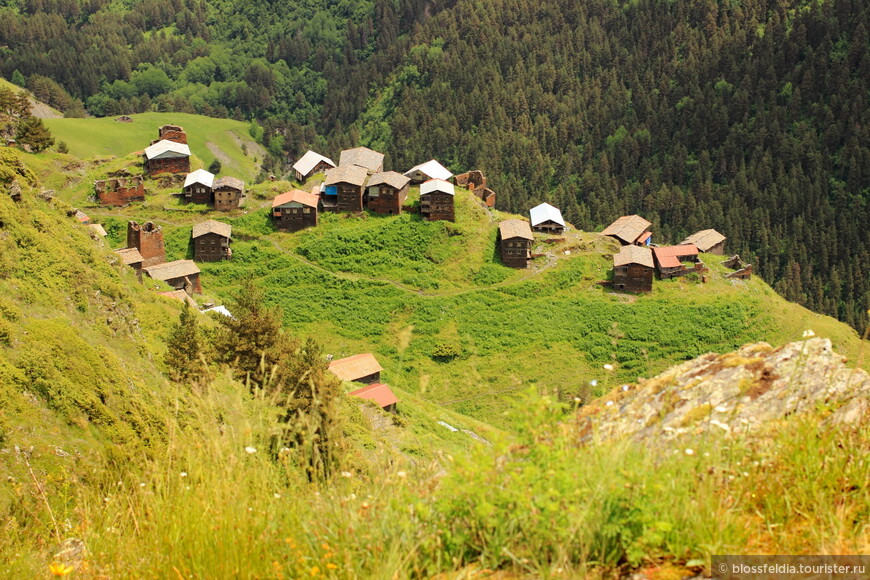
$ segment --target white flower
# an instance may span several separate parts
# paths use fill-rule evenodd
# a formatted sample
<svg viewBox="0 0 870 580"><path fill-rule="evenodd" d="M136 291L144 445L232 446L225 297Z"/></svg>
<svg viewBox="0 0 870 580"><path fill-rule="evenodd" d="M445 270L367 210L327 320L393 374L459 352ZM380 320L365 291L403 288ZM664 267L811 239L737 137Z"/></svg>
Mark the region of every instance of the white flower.
<svg viewBox="0 0 870 580"><path fill-rule="evenodd" d="M404 479L407 475L405 471L398 471L396 475L397 475L397 477Z"/></svg>
<svg viewBox="0 0 870 580"><path fill-rule="evenodd" d="M606 406L612 406L614 404L613 401L607 401Z"/></svg>
<svg viewBox="0 0 870 580"><path fill-rule="evenodd" d="M580 403L583 401L578 397L574 397L574 402L579 404Z"/></svg>
<svg viewBox="0 0 870 580"><path fill-rule="evenodd" d="M139 487L142 488L146 487L146 483L143 482L139 484Z"/></svg>
<svg viewBox="0 0 870 580"><path fill-rule="evenodd" d="M628 391L629 389L629 385L622 385L622 390L624 391Z"/></svg>
<svg viewBox="0 0 870 580"><path fill-rule="evenodd" d="M276 499L280 499L281 497L282 496L278 493L274 493L274 498Z"/></svg>
<svg viewBox="0 0 870 580"><path fill-rule="evenodd" d="M614 366L608 363L603 365L603 369L608 371L612 371L614 370Z"/></svg>
<svg viewBox="0 0 870 580"><path fill-rule="evenodd" d="M182 471L180 474L180 477L184 478L188 476L187 472Z"/></svg>
<svg viewBox="0 0 870 580"><path fill-rule="evenodd" d="M597 379L594 379L590 381L590 385L594 387L595 387L599 384L598 383Z"/></svg>
<svg viewBox="0 0 870 580"><path fill-rule="evenodd" d="M815 335L814 331L810 329L804 331L802 335L804 339L814 337Z"/></svg>
<svg viewBox="0 0 870 580"><path fill-rule="evenodd" d="M250 446L246 446L245 448L245 452L249 454L253 454L257 452L257 449L254 447Z"/></svg>
<svg viewBox="0 0 870 580"><path fill-rule="evenodd" d="M693 449L689 448L685 449L685 454L690 456L695 454L693 453L695 453Z"/></svg>
<svg viewBox="0 0 870 580"><path fill-rule="evenodd" d="M341 474L341 476L345 478L349 478L353 477L353 474L350 472L346 471L342 471Z"/></svg>

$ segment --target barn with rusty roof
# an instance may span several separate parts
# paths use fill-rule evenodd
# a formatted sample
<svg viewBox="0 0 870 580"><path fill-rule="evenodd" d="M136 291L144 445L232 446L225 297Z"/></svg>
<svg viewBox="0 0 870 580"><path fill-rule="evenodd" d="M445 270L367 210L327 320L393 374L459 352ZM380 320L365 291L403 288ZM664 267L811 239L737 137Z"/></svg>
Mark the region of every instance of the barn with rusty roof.
<svg viewBox="0 0 870 580"><path fill-rule="evenodd" d="M316 227L318 218L318 196L312 193L294 189L276 196L272 203L272 217L275 227L281 230L298 231L308 227Z"/></svg>
<svg viewBox="0 0 870 580"><path fill-rule="evenodd" d="M391 413L396 413L398 399L389 386L383 383L374 383L348 393L348 395L366 400L370 400L374 402L384 410Z"/></svg>

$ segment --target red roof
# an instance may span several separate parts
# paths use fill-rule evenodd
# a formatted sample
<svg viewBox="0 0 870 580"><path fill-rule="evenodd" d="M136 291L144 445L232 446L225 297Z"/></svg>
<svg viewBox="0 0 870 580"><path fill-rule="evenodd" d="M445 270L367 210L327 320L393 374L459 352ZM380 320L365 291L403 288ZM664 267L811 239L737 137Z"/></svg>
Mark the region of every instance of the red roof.
<svg viewBox="0 0 870 580"><path fill-rule="evenodd" d="M273 208L292 202L297 202L303 205L311 207L317 207L318 201L318 197L314 194L295 189L278 195L274 198L272 206Z"/></svg>
<svg viewBox="0 0 870 580"><path fill-rule="evenodd" d="M649 239L653 232L649 231L645 231L634 241L637 242L644 243L648 239Z"/></svg>
<svg viewBox="0 0 870 580"><path fill-rule="evenodd" d="M388 385L381 383L375 383L353 391L347 394L376 402L381 408L385 408L398 402L397 398Z"/></svg>
<svg viewBox="0 0 870 580"><path fill-rule="evenodd" d="M698 256L698 248L693 244L685 244L683 245L657 247L651 248L660 267L665 268L676 268L681 266L679 258L689 256Z"/></svg>

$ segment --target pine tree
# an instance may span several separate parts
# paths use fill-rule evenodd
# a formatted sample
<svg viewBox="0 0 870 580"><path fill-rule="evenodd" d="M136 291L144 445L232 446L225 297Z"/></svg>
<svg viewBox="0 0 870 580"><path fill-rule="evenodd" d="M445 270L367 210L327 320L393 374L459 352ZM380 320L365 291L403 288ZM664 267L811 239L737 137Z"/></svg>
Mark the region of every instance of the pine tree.
<svg viewBox="0 0 870 580"><path fill-rule="evenodd" d="M39 152L52 146L55 141L49 130L44 124L41 119L34 117L26 117L19 123L16 136L16 139L19 144L28 146L35 152Z"/></svg>
<svg viewBox="0 0 870 580"><path fill-rule="evenodd" d="M199 333L196 317L189 305L185 302L177 324L172 329L167 345L167 350L164 357L164 361L169 370L170 376L177 381L184 381L196 378L202 372L202 363L200 359L201 349Z"/></svg>

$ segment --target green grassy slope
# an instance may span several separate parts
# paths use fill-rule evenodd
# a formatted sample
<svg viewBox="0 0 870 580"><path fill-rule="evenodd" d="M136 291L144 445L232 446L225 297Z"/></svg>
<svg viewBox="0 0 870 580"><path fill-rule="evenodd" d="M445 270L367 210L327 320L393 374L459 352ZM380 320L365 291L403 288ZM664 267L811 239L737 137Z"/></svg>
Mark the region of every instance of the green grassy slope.
<svg viewBox="0 0 870 580"><path fill-rule="evenodd" d="M165 124L181 125L187 133L192 154L199 158L207 168L216 157L223 163L221 174L233 176L249 181L256 176L265 153L249 136L247 123L182 113L145 113L132 115L133 123L116 122L111 118L62 119L48 119L44 121L57 140L67 143L71 155L83 159L110 156L123 157L131 153L141 151L157 138L159 127ZM247 153L241 149L243 143L247 149Z"/></svg>

